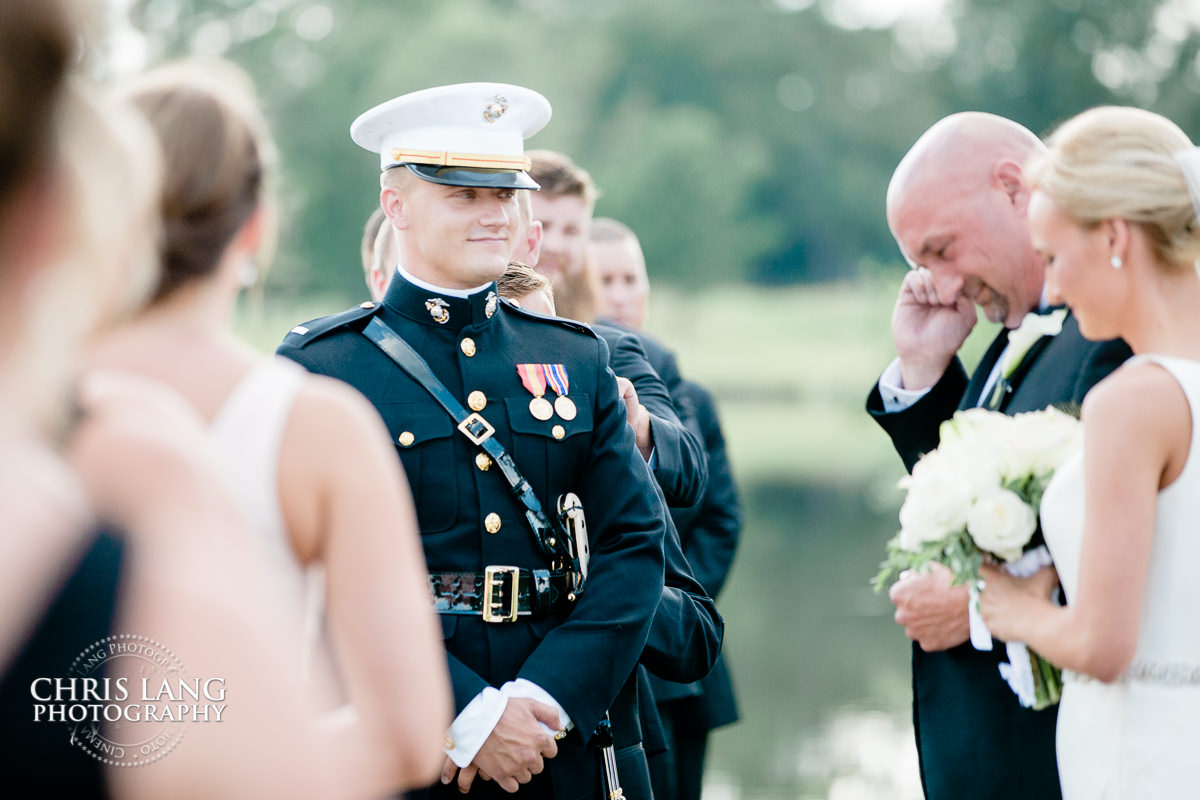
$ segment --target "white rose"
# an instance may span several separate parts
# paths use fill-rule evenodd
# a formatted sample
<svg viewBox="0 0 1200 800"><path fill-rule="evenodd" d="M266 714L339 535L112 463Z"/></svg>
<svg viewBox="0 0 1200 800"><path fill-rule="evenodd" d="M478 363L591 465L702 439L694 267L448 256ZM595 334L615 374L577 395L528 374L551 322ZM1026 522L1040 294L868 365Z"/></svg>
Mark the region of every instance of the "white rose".
<svg viewBox="0 0 1200 800"><path fill-rule="evenodd" d="M939 437L940 447L963 440L983 442L995 440L1003 435L1003 431L1011 424L1011 416L980 408L957 411L950 419L942 423L939 429Z"/></svg>
<svg viewBox="0 0 1200 800"><path fill-rule="evenodd" d="M1017 479L1030 475L1045 475L1053 472L1082 446L1082 425L1077 419L1056 409L1050 408L1043 411L1019 414L1014 417L1014 424L1000 452L1002 474L1007 478Z"/></svg>
<svg viewBox="0 0 1200 800"><path fill-rule="evenodd" d="M931 454L925 457L911 476L902 481L900 485L908 487L908 493L899 515L901 526L899 541L903 549L917 551L924 542L937 541L965 527L973 495L970 485L957 470L938 468L943 465Z"/></svg>
<svg viewBox="0 0 1200 800"><path fill-rule="evenodd" d="M1006 561L1012 561L1020 557L1024 548L1036 530L1037 518L1035 511L1017 495L1009 490L999 489L977 500L968 513L967 529L977 546L996 555Z"/></svg>
<svg viewBox="0 0 1200 800"><path fill-rule="evenodd" d="M939 469L953 472L963 483L966 488L965 500L968 505L979 497L989 493L1001 485L1001 442L994 439L989 432L978 437L974 436L952 441L937 450L940 461Z"/></svg>

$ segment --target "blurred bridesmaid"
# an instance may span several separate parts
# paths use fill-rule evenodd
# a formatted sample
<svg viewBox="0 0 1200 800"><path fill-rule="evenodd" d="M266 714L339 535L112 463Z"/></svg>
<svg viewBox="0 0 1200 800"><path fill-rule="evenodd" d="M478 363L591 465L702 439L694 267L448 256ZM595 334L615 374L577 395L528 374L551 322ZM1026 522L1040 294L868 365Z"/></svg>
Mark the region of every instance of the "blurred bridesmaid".
<svg viewBox="0 0 1200 800"><path fill-rule="evenodd" d="M452 709L440 634L431 606L416 520L407 484L383 424L367 402L343 383L313 376L288 361L259 354L230 333L230 319L239 293L256 280L255 256L272 248L268 183L273 150L266 126L245 76L226 62L170 64L135 79L124 91L128 99L145 114L160 142L165 159L162 274L151 302L131 322L110 333L95 351L94 364L150 377L179 392L208 424L230 486L251 523L253 534L240 543L237 552L262 561L270 571L270 589L289 611L287 651L298 672L314 666L312 686L329 706L337 699L325 691L335 673L353 711L330 718L325 745L348 767L340 793L351 796L431 783L442 762L442 740Z"/></svg>

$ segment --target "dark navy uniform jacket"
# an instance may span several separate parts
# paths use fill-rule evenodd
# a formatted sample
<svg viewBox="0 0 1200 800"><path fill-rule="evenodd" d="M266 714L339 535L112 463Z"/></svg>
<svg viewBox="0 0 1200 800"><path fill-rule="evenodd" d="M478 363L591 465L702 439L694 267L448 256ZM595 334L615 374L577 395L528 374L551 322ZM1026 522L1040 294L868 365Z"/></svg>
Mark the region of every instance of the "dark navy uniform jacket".
<svg viewBox="0 0 1200 800"><path fill-rule="evenodd" d="M1060 793L1055 753L1056 705L1038 712L1023 708L997 671L1006 649L998 646L991 651L977 651L968 642L948 650L928 653L913 643L913 715L923 787L929 800L1028 798L1032 800L1058 800ZM1128 345L1119 340L1095 342L1084 339L1073 316L1068 315L1058 336L1041 338L1028 352L1010 379L1012 388L997 410L1010 414L1040 410L1054 404L1081 403L1088 390L1131 355ZM1007 344L1008 332L1002 328L970 379L957 357L937 383L911 407L895 412L885 412L877 381L867 400L867 412L884 428L909 471L922 455L938 446L938 426L957 410L978 406L986 380Z"/></svg>
<svg viewBox="0 0 1200 800"><path fill-rule="evenodd" d="M495 299L494 287L466 298L442 297L396 276L381 304L307 322L288 335L277 351L314 372L340 378L361 391L380 412L395 443L413 492L429 570L481 572L488 564L547 569L524 517L524 510L495 466L484 471L476 457L482 451L456 430L455 423L433 398L360 332L371 316L378 316L421 354L441 381L464 404L471 392L483 392L487 404L481 411L551 514L560 493L577 492L586 510L592 557L586 589L566 615L487 624L478 616L441 615L457 713L487 686L497 687L520 676L542 687L561 704L576 726L547 765L558 797L569 798L596 790L596 758L584 744L633 672L662 592L664 523L650 475L636 448L604 345L586 326L532 314ZM578 414L574 420L533 418L516 365L523 363L564 364ZM488 514L498 514L501 524L494 535L484 528ZM426 303L437 298L445 305L433 307L448 318L438 323Z"/></svg>

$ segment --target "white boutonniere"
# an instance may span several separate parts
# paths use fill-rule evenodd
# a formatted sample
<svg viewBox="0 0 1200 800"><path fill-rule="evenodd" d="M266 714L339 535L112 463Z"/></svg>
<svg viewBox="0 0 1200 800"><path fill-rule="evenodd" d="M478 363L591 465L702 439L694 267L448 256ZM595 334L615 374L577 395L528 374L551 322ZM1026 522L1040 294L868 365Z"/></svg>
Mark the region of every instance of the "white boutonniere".
<svg viewBox="0 0 1200 800"><path fill-rule="evenodd" d="M1001 376L1006 379L1011 377L1034 344L1044 336L1054 336L1060 333L1068 310L1062 307L1047 314L1028 313L1024 318L1018 328L1012 331L1009 335L1001 369Z"/></svg>

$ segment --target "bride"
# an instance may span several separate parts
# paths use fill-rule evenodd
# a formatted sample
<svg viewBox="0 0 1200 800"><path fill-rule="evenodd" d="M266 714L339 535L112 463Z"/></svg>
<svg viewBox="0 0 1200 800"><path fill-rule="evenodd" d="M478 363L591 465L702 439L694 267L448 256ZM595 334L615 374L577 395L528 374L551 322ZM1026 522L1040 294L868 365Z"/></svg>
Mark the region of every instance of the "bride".
<svg viewBox="0 0 1200 800"><path fill-rule="evenodd" d="M1047 285L1054 301L1068 303L1087 339L1125 338L1137 356L1094 388L1083 403L1084 450L1058 472L1044 495L1041 519L1068 605L1056 606L1049 599L1057 580L1050 568L1024 581L985 567L981 609L989 630L1003 640L1022 640L1065 671L1057 733L1057 749L1064 798L1177 798L1196 794L1195 759L1200 746L1200 656L1200 583L1193 575L1200 561L1200 424L1200 282L1195 265L1200 255L1200 153L1178 127L1160 116L1139 109L1106 107L1089 110L1066 122L1049 140L1049 152L1032 169L1030 224L1035 246L1047 259Z"/></svg>

